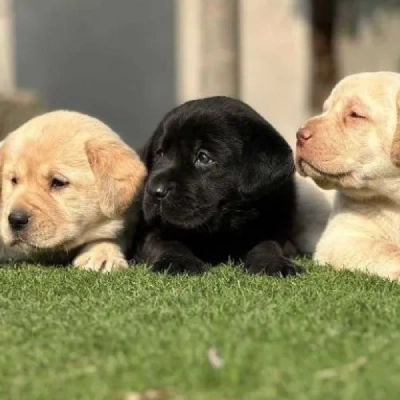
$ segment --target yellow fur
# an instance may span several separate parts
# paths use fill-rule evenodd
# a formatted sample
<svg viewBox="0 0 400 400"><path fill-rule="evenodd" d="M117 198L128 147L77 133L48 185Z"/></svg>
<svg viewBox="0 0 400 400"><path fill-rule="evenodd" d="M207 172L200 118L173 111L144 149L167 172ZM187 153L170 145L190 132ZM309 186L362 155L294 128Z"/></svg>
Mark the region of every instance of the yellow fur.
<svg viewBox="0 0 400 400"><path fill-rule="evenodd" d="M121 236L126 221L134 218L132 206L146 174L145 168L136 153L132 150L107 126L96 119L79 113L67 111L55 111L32 119L7 137L0 151L0 164L2 168L2 203L0 229L2 237L7 247L29 259L41 258L51 254L53 262L62 261L71 253L73 264L82 269L109 271L114 269L128 267L123 254L125 245ZM26 231L16 236L10 229L7 216L14 210L24 210L32 216ZM53 177L68 182L65 188L50 188Z"/></svg>

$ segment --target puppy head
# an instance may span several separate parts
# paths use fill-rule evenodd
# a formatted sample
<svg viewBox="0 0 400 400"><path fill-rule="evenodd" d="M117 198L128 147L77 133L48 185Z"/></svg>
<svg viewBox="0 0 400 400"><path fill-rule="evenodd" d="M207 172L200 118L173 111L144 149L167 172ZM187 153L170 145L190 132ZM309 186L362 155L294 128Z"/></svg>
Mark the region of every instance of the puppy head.
<svg viewBox="0 0 400 400"><path fill-rule="evenodd" d="M30 253L37 251L51 251L62 249L67 251L88 241L103 238L115 238L122 225L122 216L132 201L144 178L145 170L137 155L127 147L112 130L98 120L78 113L65 111L56 111L34 118L7 137L0 151L2 160L2 195L1 232L5 242L16 249Z"/></svg>
<svg viewBox="0 0 400 400"><path fill-rule="evenodd" d="M340 189L351 193L355 192L359 196L370 196L377 192L383 179L390 179L398 175L398 167L400 167L400 131L398 127L400 79L400 75L388 72L354 74L339 82L324 104L323 113L308 120L297 134L296 165L299 172L303 175L312 177L318 185L326 189Z"/></svg>
<svg viewBox="0 0 400 400"><path fill-rule="evenodd" d="M292 176L294 167L290 148L281 136L264 119L248 106L240 101L218 96L188 102L174 109L164 117L144 150L144 156L149 173L145 187L143 203L144 215L147 221L157 219L164 223L185 229L205 227L211 230L212 222L230 211L238 211L240 202L258 199Z"/></svg>

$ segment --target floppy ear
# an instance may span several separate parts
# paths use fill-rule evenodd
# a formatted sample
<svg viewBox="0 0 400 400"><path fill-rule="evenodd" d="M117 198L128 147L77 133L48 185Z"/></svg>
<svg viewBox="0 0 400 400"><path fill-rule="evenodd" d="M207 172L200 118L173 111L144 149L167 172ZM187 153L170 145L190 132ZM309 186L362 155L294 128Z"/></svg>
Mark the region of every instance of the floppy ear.
<svg viewBox="0 0 400 400"><path fill-rule="evenodd" d="M148 170L150 170L152 166L152 162L153 154L152 156L153 150L153 141L154 143L153 136L145 143L146 144L137 150L139 156L142 161L145 165Z"/></svg>
<svg viewBox="0 0 400 400"><path fill-rule="evenodd" d="M100 207L105 216L111 218L121 216L129 207L140 190L146 174L146 169L144 165L140 160L136 152L123 143L116 141L109 141L93 139L86 142L85 148L89 163L94 174L99 192Z"/></svg>
<svg viewBox="0 0 400 400"><path fill-rule="evenodd" d="M269 132L263 128L261 132L258 132L245 143L242 155L241 170L239 178L239 192L243 195L262 195L269 192L292 176L295 168L292 151L290 147L280 134L272 128Z"/></svg>
<svg viewBox="0 0 400 400"><path fill-rule="evenodd" d="M158 141L164 130L164 125L165 121L171 113L170 111L160 122L153 133L147 141L138 151L139 156L145 165L148 171L150 171L153 165L154 152L156 143Z"/></svg>
<svg viewBox="0 0 400 400"><path fill-rule="evenodd" d="M144 163L148 171L150 171L153 165L154 157L154 151L157 150L156 146L164 132L166 128L165 126L167 122L180 106L177 106L165 114L164 116L157 126L153 133L147 141L144 146L141 147L138 151L139 156Z"/></svg>
<svg viewBox="0 0 400 400"><path fill-rule="evenodd" d="M390 157L392 162L396 167L400 167L400 91L399 91L396 98L397 114L397 121L396 130L393 138Z"/></svg>

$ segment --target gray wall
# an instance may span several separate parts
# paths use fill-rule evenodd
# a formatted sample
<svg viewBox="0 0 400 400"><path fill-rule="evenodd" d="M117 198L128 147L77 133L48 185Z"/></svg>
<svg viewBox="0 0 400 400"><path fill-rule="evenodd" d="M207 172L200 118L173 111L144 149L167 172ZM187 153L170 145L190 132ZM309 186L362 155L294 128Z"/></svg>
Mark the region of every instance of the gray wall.
<svg viewBox="0 0 400 400"><path fill-rule="evenodd" d="M141 145L155 127L158 121L175 102L174 0L14 0L16 51L16 82L18 87L37 89L48 109L64 108L82 111L97 117L108 123L132 145Z"/></svg>
<svg viewBox="0 0 400 400"><path fill-rule="evenodd" d="M339 38L337 45L340 64L340 71L342 76L359 72L368 71L390 70L396 72L400 72L400 48L399 44L400 30L400 0L354 0L350 1L340 0L338 32Z"/></svg>

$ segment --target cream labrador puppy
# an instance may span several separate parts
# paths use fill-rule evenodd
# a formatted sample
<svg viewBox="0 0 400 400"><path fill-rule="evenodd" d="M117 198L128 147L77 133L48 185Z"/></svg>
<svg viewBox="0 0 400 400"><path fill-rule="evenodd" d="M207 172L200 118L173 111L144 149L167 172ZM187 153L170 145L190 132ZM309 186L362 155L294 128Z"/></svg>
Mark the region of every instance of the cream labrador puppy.
<svg viewBox="0 0 400 400"><path fill-rule="evenodd" d="M1 188L1 235L6 246L6 256L11 253L22 259L56 263L73 263L77 268L99 271L109 271L128 267L124 254L132 233L126 231L134 227L135 211L135 200L146 174L146 170L138 155L125 144L116 133L97 119L76 112L64 111L55 111L33 118L7 137L0 148Z"/></svg>
<svg viewBox="0 0 400 400"><path fill-rule="evenodd" d="M299 172L304 175L312 177L319 186L326 189L337 189L338 193L331 218L315 252L315 259L320 262L330 264L337 269L356 269L395 280L400 280L400 82L400 74L389 72L360 73L347 77L337 84L324 104L322 114L308 120L297 134L296 164Z"/></svg>

